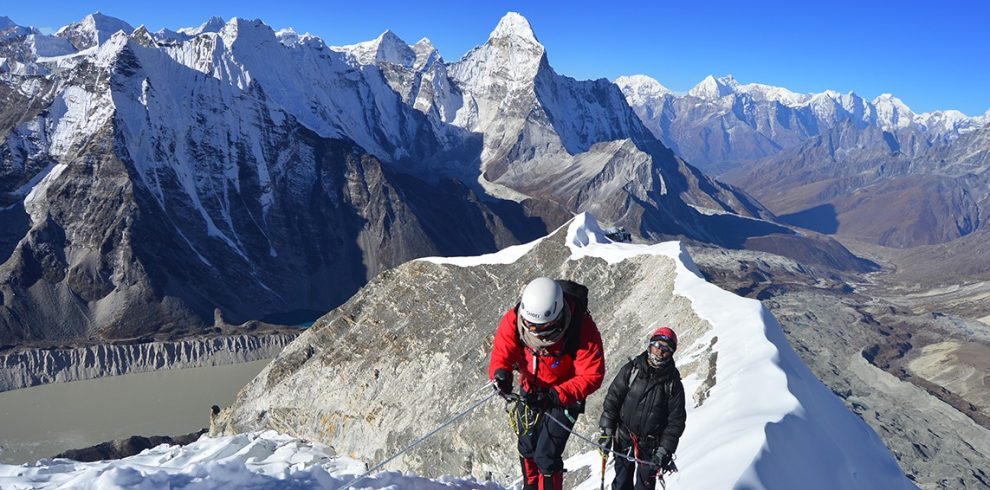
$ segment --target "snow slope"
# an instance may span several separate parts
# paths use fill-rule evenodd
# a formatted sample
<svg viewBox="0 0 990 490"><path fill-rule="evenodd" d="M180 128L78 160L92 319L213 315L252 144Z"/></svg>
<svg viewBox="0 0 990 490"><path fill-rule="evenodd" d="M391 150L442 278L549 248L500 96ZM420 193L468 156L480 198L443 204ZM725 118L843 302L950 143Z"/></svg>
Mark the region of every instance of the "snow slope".
<svg viewBox="0 0 990 490"><path fill-rule="evenodd" d="M140 489L181 488L210 489L243 488L339 488L365 471L364 464L353 459L334 457L332 447L302 441L270 431L217 438L205 437L185 447L162 445L123 460L80 463L65 459L41 460L35 465L10 466L0 464L0 488L9 489L61 488ZM454 489L499 488L492 484L483 484L470 479L449 479L431 480L387 471L362 480L358 488Z"/></svg>
<svg viewBox="0 0 990 490"><path fill-rule="evenodd" d="M684 379L686 392L696 394L688 405L688 423L676 456L680 472L668 477L669 489L756 488L804 489L865 488L913 488L875 433L860 419L851 413L804 365L789 346L778 323L758 301L741 298L704 281L682 244L675 242L646 245L610 242L592 216L585 212L571 221L566 234L572 261L594 256L612 265L640 255L662 255L675 261L674 294L688 299L697 315L709 323L712 328L685 336L676 358L680 366L716 351L715 384L706 389L704 380L692 375ZM207 437L185 448L160 447L121 461L82 464L59 460L42 460L37 465L0 466L0 486L14 488L67 485L84 487L161 486L216 488L226 485L282 486L290 478L293 486L335 488L361 471L361 464L345 458L333 458L326 447L267 432L212 439ZM476 488L482 486L472 480L444 480L437 482L393 474L384 474L362 481L356 488ZM471 258L431 258L426 260L465 267L516 260L537 244L533 242L504 252ZM577 488L592 489L599 484L597 451L591 449L567 460L566 465L571 472L590 466L590 477ZM574 437L570 448L590 449ZM700 392L706 392L703 401L697 401Z"/></svg>

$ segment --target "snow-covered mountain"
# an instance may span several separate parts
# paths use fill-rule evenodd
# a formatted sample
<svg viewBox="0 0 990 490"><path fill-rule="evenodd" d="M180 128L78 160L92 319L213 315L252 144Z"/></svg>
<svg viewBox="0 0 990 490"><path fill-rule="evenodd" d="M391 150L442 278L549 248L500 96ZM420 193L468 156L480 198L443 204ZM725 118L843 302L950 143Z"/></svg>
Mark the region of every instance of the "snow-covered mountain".
<svg viewBox="0 0 990 490"><path fill-rule="evenodd" d="M18 48L17 68L0 72L0 98L4 99L0 176L0 249L4 263L0 267L0 343L83 336L124 337L194 333L212 324L215 308L233 323L278 314L313 317L345 299L379 270L421 255L492 250L546 230L524 223L513 232L470 189L441 175L399 173L416 155L437 154L429 122L389 88L377 68L356 66L315 38L303 36L290 46L282 43L271 29L260 22L233 19L216 32L207 30L185 41L161 44L145 28L103 36L119 23L95 14L57 34L102 43L55 57L19 48L43 38L33 30L21 30L6 38L4 49Z"/></svg>
<svg viewBox="0 0 990 490"><path fill-rule="evenodd" d="M786 235L790 232L761 218L771 218L761 206L733 188L712 179L671 153L643 126L615 86L605 80L579 81L557 74L550 65L547 53L526 18L511 12L502 18L485 43L471 50L459 61L445 66L418 62L410 66L413 51L424 42L405 49L389 31L373 41L333 49L347 53L358 63L370 63L382 70L391 85L437 126L462 128L469 134L480 136L480 153L473 153L472 175L488 193L546 210L548 205L566 215L580 211L594 211L608 223L623 225L650 239L678 235L727 246L767 247L761 237ZM841 252L841 245L819 243L779 247L777 251L818 248ZM847 255L834 263L851 264ZM464 156L463 150L446 153ZM796 241L817 239L801 236ZM416 59L429 59L421 54Z"/></svg>
<svg viewBox="0 0 990 490"><path fill-rule="evenodd" d="M660 325L673 325L681 341L675 357L689 392L687 426L676 455L680 472L668 478L669 488L913 488L877 435L822 385L792 351L775 319L758 301L740 298L704 281L682 244L631 245L610 242L592 216L583 214L545 238L480 257L432 258L410 262L376 278L345 304L326 315L288 347L240 393L233 406L221 413L219 424L232 433L272 429L333 446L337 451L374 463L389 456L490 393L485 385L491 334L501 315L514 303L522 286L536 273L572 279L590 286L590 309L602 332L607 362L606 383L629 356L642 352L647 334ZM456 426L438 434L386 467L425 475L470 474L480 478L489 472L505 484L517 479L518 457L502 403L489 402ZM598 451L572 436L566 464L569 470L572 488L597 488L599 480ZM587 415L579 417L575 430L588 437L596 428L605 387L589 399Z"/></svg>
<svg viewBox="0 0 990 490"><path fill-rule="evenodd" d="M648 76L618 78L616 82L640 117L655 134L688 161L721 174L721 178L744 189L788 223L830 234L838 234L887 246L906 247L944 243L979 230L990 207L985 176L986 165L965 156L986 153L985 139L978 136L987 131L990 120L986 115L971 117L952 110L916 114L897 97L886 93L869 102L853 93L841 94L831 91L815 94L799 94L783 88L753 83L742 85L731 77L708 77L684 95L675 95Z"/></svg>
<svg viewBox="0 0 990 490"><path fill-rule="evenodd" d="M96 12L85 17L82 21L62 27L53 36L68 40L76 50L80 51L101 45L107 41L117 32L128 34L135 30L131 25L119 19Z"/></svg>
<svg viewBox="0 0 990 490"><path fill-rule="evenodd" d="M784 88L756 83L740 84L731 76L719 77L709 76L683 95L674 94L650 77L638 75L615 79L630 104L651 131L687 161L704 169L724 171L738 164L770 156L838 128L856 131L877 128L888 133L899 142L901 151L909 155L952 140L964 133L990 123L985 116L969 117L956 110L937 111L917 114L892 94L882 94L870 102L853 93L843 94L831 90L820 93L797 93Z"/></svg>

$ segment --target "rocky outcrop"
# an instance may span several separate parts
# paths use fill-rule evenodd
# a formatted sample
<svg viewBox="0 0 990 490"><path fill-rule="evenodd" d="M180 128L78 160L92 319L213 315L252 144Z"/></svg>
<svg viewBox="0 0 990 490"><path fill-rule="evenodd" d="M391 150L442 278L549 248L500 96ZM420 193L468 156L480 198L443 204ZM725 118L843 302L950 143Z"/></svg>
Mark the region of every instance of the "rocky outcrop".
<svg viewBox="0 0 990 490"><path fill-rule="evenodd" d="M63 349L58 348L17 350L0 355L0 392L43 384L74 381L125 374L238 363L273 358L297 336L291 334L279 333L263 335L233 335L174 341L127 344L104 344L84 347Z"/></svg>
<svg viewBox="0 0 990 490"><path fill-rule="evenodd" d="M204 434L208 432L205 428L196 432L175 436L153 436L149 437L139 436L132 436L126 439L109 441L85 448L67 450L52 457L55 458L64 458L82 462L89 462L124 458L138 454L145 450L164 444L168 445L181 446L187 445L198 440Z"/></svg>

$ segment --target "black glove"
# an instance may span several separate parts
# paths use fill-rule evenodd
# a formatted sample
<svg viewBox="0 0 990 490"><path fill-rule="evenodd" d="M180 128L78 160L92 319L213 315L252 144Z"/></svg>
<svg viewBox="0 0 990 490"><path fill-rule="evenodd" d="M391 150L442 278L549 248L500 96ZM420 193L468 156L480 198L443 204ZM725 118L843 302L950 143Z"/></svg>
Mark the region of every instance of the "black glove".
<svg viewBox="0 0 990 490"><path fill-rule="evenodd" d="M667 449L661 446L656 451L653 461L658 467L662 471L667 471L672 461L672 456Z"/></svg>
<svg viewBox="0 0 990 490"><path fill-rule="evenodd" d="M501 396L505 397L512 393L513 384L512 373L505 369L497 369L494 374L493 378L496 390Z"/></svg>
<svg viewBox="0 0 990 490"><path fill-rule="evenodd" d="M560 405L559 397L556 391L551 388L544 389L537 389L527 394L526 399L526 403L532 408L536 410L545 411Z"/></svg>
<svg viewBox="0 0 990 490"><path fill-rule="evenodd" d="M597 445L603 446L598 448L600 454L605 457L608 450L609 452L612 448L614 432L614 429L610 428L602 427L600 434L597 441Z"/></svg>

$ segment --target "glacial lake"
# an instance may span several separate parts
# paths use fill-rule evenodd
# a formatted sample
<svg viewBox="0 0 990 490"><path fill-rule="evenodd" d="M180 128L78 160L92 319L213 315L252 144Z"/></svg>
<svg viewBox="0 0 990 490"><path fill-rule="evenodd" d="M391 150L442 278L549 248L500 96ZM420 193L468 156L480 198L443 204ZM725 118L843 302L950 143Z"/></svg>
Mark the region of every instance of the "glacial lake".
<svg viewBox="0 0 990 490"><path fill-rule="evenodd" d="M66 450L88 447L107 441L138 435L146 436L161 435L175 436L196 431L209 426L210 407L215 404L225 407L232 403L238 391L257 375L271 360L267 359L239 364L122 375L90 380L44 385L0 393L0 463L19 464L49 457Z"/></svg>

